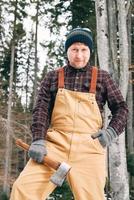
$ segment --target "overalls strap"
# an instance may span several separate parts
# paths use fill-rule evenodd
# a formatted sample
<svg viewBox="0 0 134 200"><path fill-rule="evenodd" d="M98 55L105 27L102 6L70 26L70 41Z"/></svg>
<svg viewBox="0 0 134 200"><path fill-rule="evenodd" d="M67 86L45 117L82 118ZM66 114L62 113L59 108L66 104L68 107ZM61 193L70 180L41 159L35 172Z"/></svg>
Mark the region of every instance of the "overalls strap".
<svg viewBox="0 0 134 200"><path fill-rule="evenodd" d="M93 67L92 70L91 85L89 91L91 93L95 93L96 92L96 88L97 78L98 71L97 67ZM58 68L58 88L64 88L64 68L60 68L59 70Z"/></svg>
<svg viewBox="0 0 134 200"><path fill-rule="evenodd" d="M58 88L64 88L64 68L63 67L59 69L58 70Z"/></svg>
<svg viewBox="0 0 134 200"><path fill-rule="evenodd" d="M90 88L89 93L96 93L96 89L97 79L98 71L97 67L93 66L95 67L92 67L92 71L91 84Z"/></svg>

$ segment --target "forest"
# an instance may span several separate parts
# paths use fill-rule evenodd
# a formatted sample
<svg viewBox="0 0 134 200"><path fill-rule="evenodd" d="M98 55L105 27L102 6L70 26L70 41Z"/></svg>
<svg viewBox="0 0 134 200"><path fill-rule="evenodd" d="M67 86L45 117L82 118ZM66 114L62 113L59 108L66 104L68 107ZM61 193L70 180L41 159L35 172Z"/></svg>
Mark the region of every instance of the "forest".
<svg viewBox="0 0 134 200"><path fill-rule="evenodd" d="M134 52L134 0L128 0L59 0L1 0L0 3L0 200L8 200L10 195L11 189L14 182L28 161L28 157L27 152L18 147L15 142L18 138L29 144L31 143L31 133L30 129L32 117L32 111L35 104L38 91L41 81L47 72L62 66L66 64L66 54L64 48L64 44L67 32L73 28L80 27L85 27L90 29L93 34L94 45L93 52L91 56L91 65L94 65L109 72L118 85L129 108L129 115L126 128L116 141L107 150L107 178L105 190L107 200L134 200ZM72 193L66 181L63 186L56 189L49 199L58 200L62 199L67 200L73 199ZM105 127L108 124L111 114L106 104L105 113Z"/></svg>

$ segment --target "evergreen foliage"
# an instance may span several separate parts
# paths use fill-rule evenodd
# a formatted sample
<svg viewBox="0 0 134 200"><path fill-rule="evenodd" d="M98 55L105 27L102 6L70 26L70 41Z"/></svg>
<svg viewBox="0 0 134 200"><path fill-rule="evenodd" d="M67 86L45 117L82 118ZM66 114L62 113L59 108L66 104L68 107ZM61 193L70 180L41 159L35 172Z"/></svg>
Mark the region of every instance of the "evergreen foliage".
<svg viewBox="0 0 134 200"><path fill-rule="evenodd" d="M69 26L70 24L72 28L79 27L85 27L90 28L90 29L95 31L96 27L95 16L95 1L93 0L86 1L86 0L81 1L79 0L73 0L70 4L70 10L72 14L72 17L69 23Z"/></svg>
<svg viewBox="0 0 134 200"><path fill-rule="evenodd" d="M6 193L2 192L1 192L0 196L0 200L9 200L9 199Z"/></svg>
<svg viewBox="0 0 134 200"><path fill-rule="evenodd" d="M69 200L73 200L74 199L73 196L72 191L71 193L70 187L69 187L67 182L65 181L62 186L63 187L60 187L56 188L52 195L49 196L54 197L55 200L65 200L65 199Z"/></svg>
<svg viewBox="0 0 134 200"><path fill-rule="evenodd" d="M128 172L132 175L130 176L134 176L134 153L129 153L127 156L127 160Z"/></svg>

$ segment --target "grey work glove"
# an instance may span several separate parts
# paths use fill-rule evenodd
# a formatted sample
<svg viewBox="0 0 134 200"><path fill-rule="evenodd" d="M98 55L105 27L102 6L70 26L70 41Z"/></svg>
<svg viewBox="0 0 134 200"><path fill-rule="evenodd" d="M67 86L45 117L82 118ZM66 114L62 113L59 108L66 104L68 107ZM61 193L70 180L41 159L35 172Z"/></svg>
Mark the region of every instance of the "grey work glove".
<svg viewBox="0 0 134 200"><path fill-rule="evenodd" d="M118 136L116 132L112 127L107 127L109 128L102 130L104 129L101 130L97 133L92 135L91 137L94 139L98 138L98 139L100 143L103 147L109 146L113 141L113 140L117 138Z"/></svg>
<svg viewBox="0 0 134 200"><path fill-rule="evenodd" d="M39 140L34 141L31 145L28 152L29 157L36 161L36 162L41 163L43 162L43 159L46 154L47 156L47 149L46 151L45 141L43 139L39 139Z"/></svg>

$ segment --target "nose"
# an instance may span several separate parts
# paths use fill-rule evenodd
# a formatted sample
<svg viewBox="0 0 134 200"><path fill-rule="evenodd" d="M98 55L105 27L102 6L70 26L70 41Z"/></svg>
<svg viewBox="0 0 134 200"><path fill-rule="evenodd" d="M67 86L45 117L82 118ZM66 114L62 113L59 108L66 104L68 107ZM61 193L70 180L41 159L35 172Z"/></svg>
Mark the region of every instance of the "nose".
<svg viewBox="0 0 134 200"><path fill-rule="evenodd" d="M76 54L76 55L79 59L82 55L82 53L79 49Z"/></svg>

